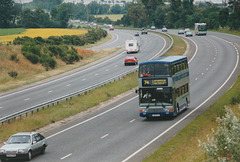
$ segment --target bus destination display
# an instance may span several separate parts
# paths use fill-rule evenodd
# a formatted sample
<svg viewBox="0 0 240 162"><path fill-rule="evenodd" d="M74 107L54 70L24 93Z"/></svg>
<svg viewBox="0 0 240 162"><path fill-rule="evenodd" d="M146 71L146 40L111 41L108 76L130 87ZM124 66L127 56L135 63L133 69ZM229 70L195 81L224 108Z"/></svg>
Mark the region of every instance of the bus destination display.
<svg viewBox="0 0 240 162"><path fill-rule="evenodd" d="M142 82L142 86L167 86L168 85L167 78L163 79L143 79Z"/></svg>

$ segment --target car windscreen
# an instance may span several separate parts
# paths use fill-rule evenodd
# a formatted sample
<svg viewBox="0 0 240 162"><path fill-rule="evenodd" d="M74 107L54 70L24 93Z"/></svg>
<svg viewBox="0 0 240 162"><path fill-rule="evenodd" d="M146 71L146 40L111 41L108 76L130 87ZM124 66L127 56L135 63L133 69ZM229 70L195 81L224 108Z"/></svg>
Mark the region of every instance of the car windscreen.
<svg viewBox="0 0 240 162"><path fill-rule="evenodd" d="M14 135L16 136L11 136L7 142L9 144L15 144L30 143L31 142L30 137L29 135Z"/></svg>

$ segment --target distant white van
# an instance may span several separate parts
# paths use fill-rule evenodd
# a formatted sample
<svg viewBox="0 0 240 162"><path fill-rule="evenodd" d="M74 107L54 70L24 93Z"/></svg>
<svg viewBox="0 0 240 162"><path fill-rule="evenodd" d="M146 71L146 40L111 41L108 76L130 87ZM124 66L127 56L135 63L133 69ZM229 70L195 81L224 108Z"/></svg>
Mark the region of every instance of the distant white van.
<svg viewBox="0 0 240 162"><path fill-rule="evenodd" d="M125 42L126 52L129 53L136 53L140 51L140 46L138 44L137 40L135 39L131 40L126 40Z"/></svg>

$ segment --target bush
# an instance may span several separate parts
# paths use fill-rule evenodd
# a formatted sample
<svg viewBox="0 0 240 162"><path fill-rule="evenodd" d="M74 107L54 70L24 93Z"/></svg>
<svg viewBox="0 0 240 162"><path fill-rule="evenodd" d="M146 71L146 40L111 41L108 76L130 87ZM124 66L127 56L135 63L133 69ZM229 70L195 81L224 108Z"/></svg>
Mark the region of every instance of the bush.
<svg viewBox="0 0 240 162"><path fill-rule="evenodd" d="M220 118L220 117L217 118L218 126L217 132L213 131L212 129L213 136L211 139L208 135L207 138L207 143L203 143L199 140L199 146L203 148L206 152L208 156L210 161L212 160L225 161L240 161L240 115L238 118L235 116L230 108L225 107L226 112L225 117Z"/></svg>
<svg viewBox="0 0 240 162"><path fill-rule="evenodd" d="M40 61L42 64L46 69L47 71L49 68L49 67L53 69L57 66L57 63L53 58L46 54L44 54L44 56L43 54L40 60Z"/></svg>
<svg viewBox="0 0 240 162"><path fill-rule="evenodd" d="M240 101L240 92L238 95L232 98L231 103L233 105L237 104L238 103L239 105Z"/></svg>
<svg viewBox="0 0 240 162"><path fill-rule="evenodd" d="M41 56L41 46L36 44L35 42L27 42L23 44L22 48L22 52L24 53L28 52L26 53L31 53L35 55Z"/></svg>
<svg viewBox="0 0 240 162"><path fill-rule="evenodd" d="M12 72L8 72L9 76L10 76L15 79L18 75L19 74L15 71L10 71Z"/></svg>
<svg viewBox="0 0 240 162"><path fill-rule="evenodd" d="M15 38L13 42L14 45L21 45L27 42L33 42L33 39L27 36L22 37L21 38L19 37Z"/></svg>
<svg viewBox="0 0 240 162"><path fill-rule="evenodd" d="M12 61L19 62L19 59L17 58L17 54L12 54L10 57L11 62Z"/></svg>
<svg viewBox="0 0 240 162"><path fill-rule="evenodd" d="M40 59L38 55L35 55L31 53L27 52L25 52L24 55L31 63L35 64L39 63Z"/></svg>

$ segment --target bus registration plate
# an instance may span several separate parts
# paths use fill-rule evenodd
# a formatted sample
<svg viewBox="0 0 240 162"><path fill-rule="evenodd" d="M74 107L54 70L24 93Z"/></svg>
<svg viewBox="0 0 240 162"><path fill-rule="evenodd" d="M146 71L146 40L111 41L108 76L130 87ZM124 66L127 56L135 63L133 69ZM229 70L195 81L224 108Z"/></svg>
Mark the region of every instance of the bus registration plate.
<svg viewBox="0 0 240 162"><path fill-rule="evenodd" d="M160 117L160 114L152 114L152 117Z"/></svg>

